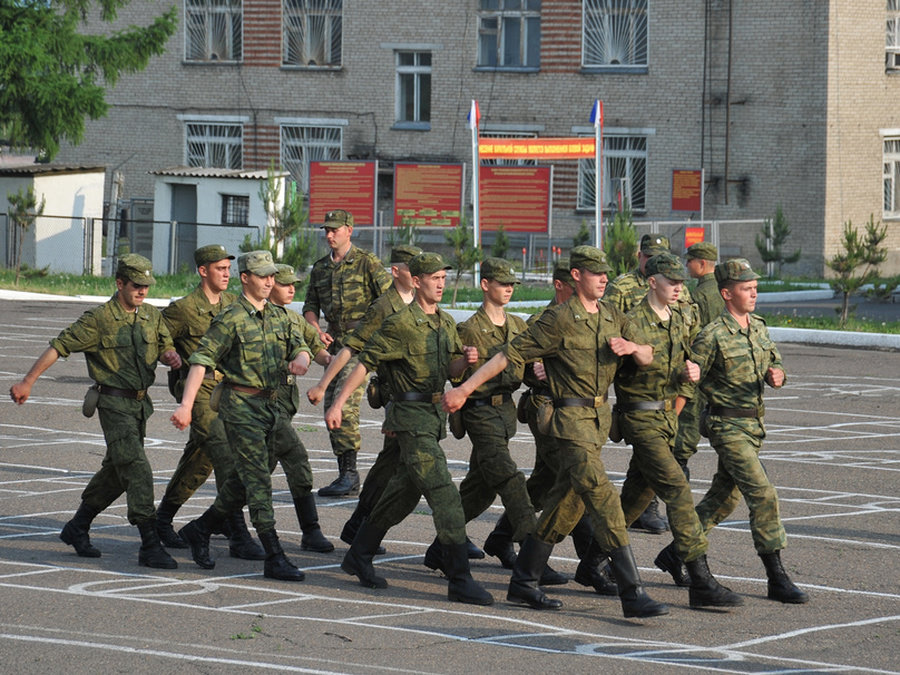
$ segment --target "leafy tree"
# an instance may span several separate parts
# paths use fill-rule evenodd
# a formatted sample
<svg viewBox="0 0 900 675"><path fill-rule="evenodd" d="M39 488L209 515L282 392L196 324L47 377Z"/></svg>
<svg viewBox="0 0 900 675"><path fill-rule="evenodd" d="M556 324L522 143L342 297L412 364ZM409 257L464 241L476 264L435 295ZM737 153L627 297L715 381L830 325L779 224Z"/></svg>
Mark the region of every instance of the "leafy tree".
<svg viewBox="0 0 900 675"><path fill-rule="evenodd" d="M496 232L496 235L491 247L491 256L505 259L510 245L510 240L505 230L501 224Z"/></svg>
<svg viewBox="0 0 900 675"><path fill-rule="evenodd" d="M612 279L636 267L638 260L638 238L631 211L627 209L617 211L612 224L607 229L603 244L603 249L607 257L607 261L614 270L609 274Z"/></svg>
<svg viewBox="0 0 900 675"><path fill-rule="evenodd" d="M771 221L766 219L762 227L761 233L757 234L755 243L764 263L773 262L777 264L776 279L781 277L783 265L797 262L801 255L801 249L797 249L794 253L787 255L783 252L783 247L791 233L789 224L783 213L782 208L779 204L776 208L775 218Z"/></svg>
<svg viewBox="0 0 900 675"><path fill-rule="evenodd" d="M887 258L887 249L881 245L887 236L887 226L878 227L874 221L874 216L870 215L864 236L860 236L858 229L852 226L852 222L848 221L843 225L842 250L826 263L830 269L835 272L835 277L828 282L835 291L842 293L842 302L839 320L841 328L845 325L850 314L849 298L864 285L876 278L878 266Z"/></svg>
<svg viewBox="0 0 900 675"><path fill-rule="evenodd" d="M87 34L79 32L90 13L98 13L101 20L108 24L115 20L119 9L128 4L127 0L0 0L0 135L7 146L37 150L43 160L49 161L58 153L62 139L77 145L83 138L86 117L96 120L107 113L106 89L115 85L121 75L141 71L152 56L162 54L177 25L177 14L174 6L146 27L133 27L107 34Z"/></svg>
<svg viewBox="0 0 900 675"><path fill-rule="evenodd" d="M483 256L482 250L474 245L472 232L464 218L458 225L445 231L445 238L452 250L452 262L455 270L454 291L451 306L455 308L460 278L463 273L474 268L475 264L481 260Z"/></svg>
<svg viewBox="0 0 900 675"><path fill-rule="evenodd" d="M592 241L591 232L587 225L586 221L582 220L581 227L577 233L573 237L573 247L576 247L580 245L589 245Z"/></svg>
<svg viewBox="0 0 900 675"><path fill-rule="evenodd" d="M15 194L9 193L7 197L9 204L9 211L8 216L17 231L18 244L16 258L16 268L15 285L18 286L22 261L23 244L27 233L38 217L42 215L45 207L45 199L43 198L38 206L33 186L30 186L26 189L20 188Z"/></svg>

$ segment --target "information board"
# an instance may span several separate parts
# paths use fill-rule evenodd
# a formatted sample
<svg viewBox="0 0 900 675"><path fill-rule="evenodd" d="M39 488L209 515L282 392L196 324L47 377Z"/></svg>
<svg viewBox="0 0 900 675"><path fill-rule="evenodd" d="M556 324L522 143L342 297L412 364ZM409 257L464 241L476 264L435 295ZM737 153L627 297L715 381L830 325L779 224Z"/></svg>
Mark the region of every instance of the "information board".
<svg viewBox="0 0 900 675"><path fill-rule="evenodd" d="M462 212L464 177L464 164L396 163L394 169L394 226L441 227L455 227L459 224Z"/></svg>
<svg viewBox="0 0 900 675"><path fill-rule="evenodd" d="M506 232L521 232L546 233L549 228L550 218L552 179L551 166L481 166L479 176L480 222L482 230L493 231L502 226Z"/></svg>
<svg viewBox="0 0 900 675"><path fill-rule="evenodd" d="M377 161L310 161L310 179L309 220L312 225L322 225L327 212L336 209L343 209L352 214L356 226L370 226L376 223L375 201L377 185Z"/></svg>

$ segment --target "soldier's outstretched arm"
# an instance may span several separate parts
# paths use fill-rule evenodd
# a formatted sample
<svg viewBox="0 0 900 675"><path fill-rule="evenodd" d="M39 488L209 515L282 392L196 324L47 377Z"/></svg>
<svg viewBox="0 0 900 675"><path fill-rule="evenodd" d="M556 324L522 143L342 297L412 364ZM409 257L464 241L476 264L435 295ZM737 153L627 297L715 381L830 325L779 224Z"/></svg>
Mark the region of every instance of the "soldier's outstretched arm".
<svg viewBox="0 0 900 675"><path fill-rule="evenodd" d="M60 355L56 349L51 346L46 349L43 353L36 361L25 376L20 382L13 385L10 389L10 394L13 401L20 405L25 403L29 396L33 385L40 376L42 374L57 361Z"/></svg>
<svg viewBox="0 0 900 675"><path fill-rule="evenodd" d="M367 367L362 363L358 363L350 373L344 383L340 391L334 400L332 405L325 414L326 427L329 429L336 429L341 427L343 406L353 393L365 380L367 373Z"/></svg>
<svg viewBox="0 0 900 675"><path fill-rule="evenodd" d="M447 412L454 412L460 409L468 397L473 392L481 385L503 371L510 364L504 352L499 352L461 384L445 393L442 398L443 409Z"/></svg>
<svg viewBox="0 0 900 675"><path fill-rule="evenodd" d="M192 408L197 394L203 381L206 370L206 366L197 364L192 365L185 380L184 390L181 404L176 409L170 419L174 426L182 431L190 425L192 417Z"/></svg>
<svg viewBox="0 0 900 675"><path fill-rule="evenodd" d="M343 368L350 360L352 356L352 352L349 347L343 347L333 358L323 374L317 384L310 388L307 393L308 400L314 405L316 405L323 400L325 391L328 386Z"/></svg>

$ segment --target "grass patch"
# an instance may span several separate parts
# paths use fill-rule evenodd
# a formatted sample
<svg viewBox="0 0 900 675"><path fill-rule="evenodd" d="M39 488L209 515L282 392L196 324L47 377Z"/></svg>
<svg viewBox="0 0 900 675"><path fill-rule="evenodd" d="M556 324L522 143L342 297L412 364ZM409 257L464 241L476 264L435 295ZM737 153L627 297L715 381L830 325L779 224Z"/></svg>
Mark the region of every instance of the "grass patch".
<svg viewBox="0 0 900 675"><path fill-rule="evenodd" d="M840 330L852 332L859 332L893 334L900 334L900 321L881 321L865 319L849 318L844 328L839 327L838 317L813 317L791 316L779 314L769 314L757 311L766 321L768 326L775 327L827 330Z"/></svg>

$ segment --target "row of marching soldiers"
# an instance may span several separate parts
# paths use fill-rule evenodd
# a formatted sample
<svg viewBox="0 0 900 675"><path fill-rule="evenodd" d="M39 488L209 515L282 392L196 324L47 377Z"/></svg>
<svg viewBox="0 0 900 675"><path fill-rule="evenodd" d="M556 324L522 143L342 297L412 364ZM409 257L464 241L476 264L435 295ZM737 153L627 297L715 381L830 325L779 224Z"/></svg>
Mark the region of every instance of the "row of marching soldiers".
<svg viewBox="0 0 900 675"><path fill-rule="evenodd" d="M786 543L775 489L758 460L764 432L762 386L782 387L785 377L780 354L755 310L757 275L743 258L717 263L716 247L702 242L687 250L687 270L698 282L693 298L687 294L685 265L669 252L666 238L648 234L641 240L639 268L609 283L610 267L600 249L580 245L554 269L555 298L528 323L505 311L519 280L508 261L488 257L481 266L482 306L459 326L440 306L449 267L440 256L405 244L392 249L389 277L377 257L352 245L353 215L341 210L328 213L323 226L330 252L312 266L302 316L289 309L298 277L292 267L275 264L267 250L239 256L240 296L227 293L232 259L223 246L204 246L194 253L201 281L196 290L160 312L142 302L154 280L148 259L125 255L118 264L115 296L65 329L10 392L14 401L24 404L37 378L59 358L83 351L94 383L85 400L85 414L98 410L108 452L59 537L83 557L100 557L88 534L93 519L125 492L129 519L141 534L139 564L168 570L178 566L166 549L188 548L196 565L211 569L210 535L226 534L231 556L264 562L265 577L299 582L306 576L285 556L275 529L271 475L279 463L285 473L302 531L301 549L326 554L335 550L319 526L308 454L291 423L301 400L295 378L305 376L313 360L326 370L307 398L323 406L339 474L320 496L359 495L358 505L339 536L350 546L340 567L369 588L388 586L373 565L386 533L414 510L424 495L432 511L437 536L425 554L425 565L445 573L450 601L491 605L494 598L472 578L468 559L485 555L466 537L466 523L486 511L499 495L505 510L483 548L513 572L506 599L540 610L562 606L542 589L568 580L548 565L553 546L571 534L579 560L575 581L602 595L619 596L625 617L653 617L670 611L645 593L626 528L650 513L656 495L666 504L673 541L653 561L689 592L690 607L736 607L744 600L717 582L707 566L707 534L746 498L754 544L768 575L768 598L788 603L806 603L809 597L788 578L779 556ZM152 405L147 394L158 361L171 367L170 389L180 403L170 419L178 429L191 428L185 450L158 506L154 506L152 473L142 444ZM355 459L359 450L359 405L371 373L369 402L385 408L384 443L361 488ZM696 449L701 425L719 459L709 492L694 507L686 461ZM448 412L454 436L472 441L469 471L457 489L439 443L445 437ZM620 495L607 477L600 453L607 438L630 443L634 451ZM215 469L217 495L213 505L176 532L173 516ZM535 434L535 467L527 480L508 452L518 417ZM262 547L249 534L242 509L246 505ZM512 396L524 381L528 388L516 404ZM614 408L607 401L611 384L616 394Z"/></svg>

